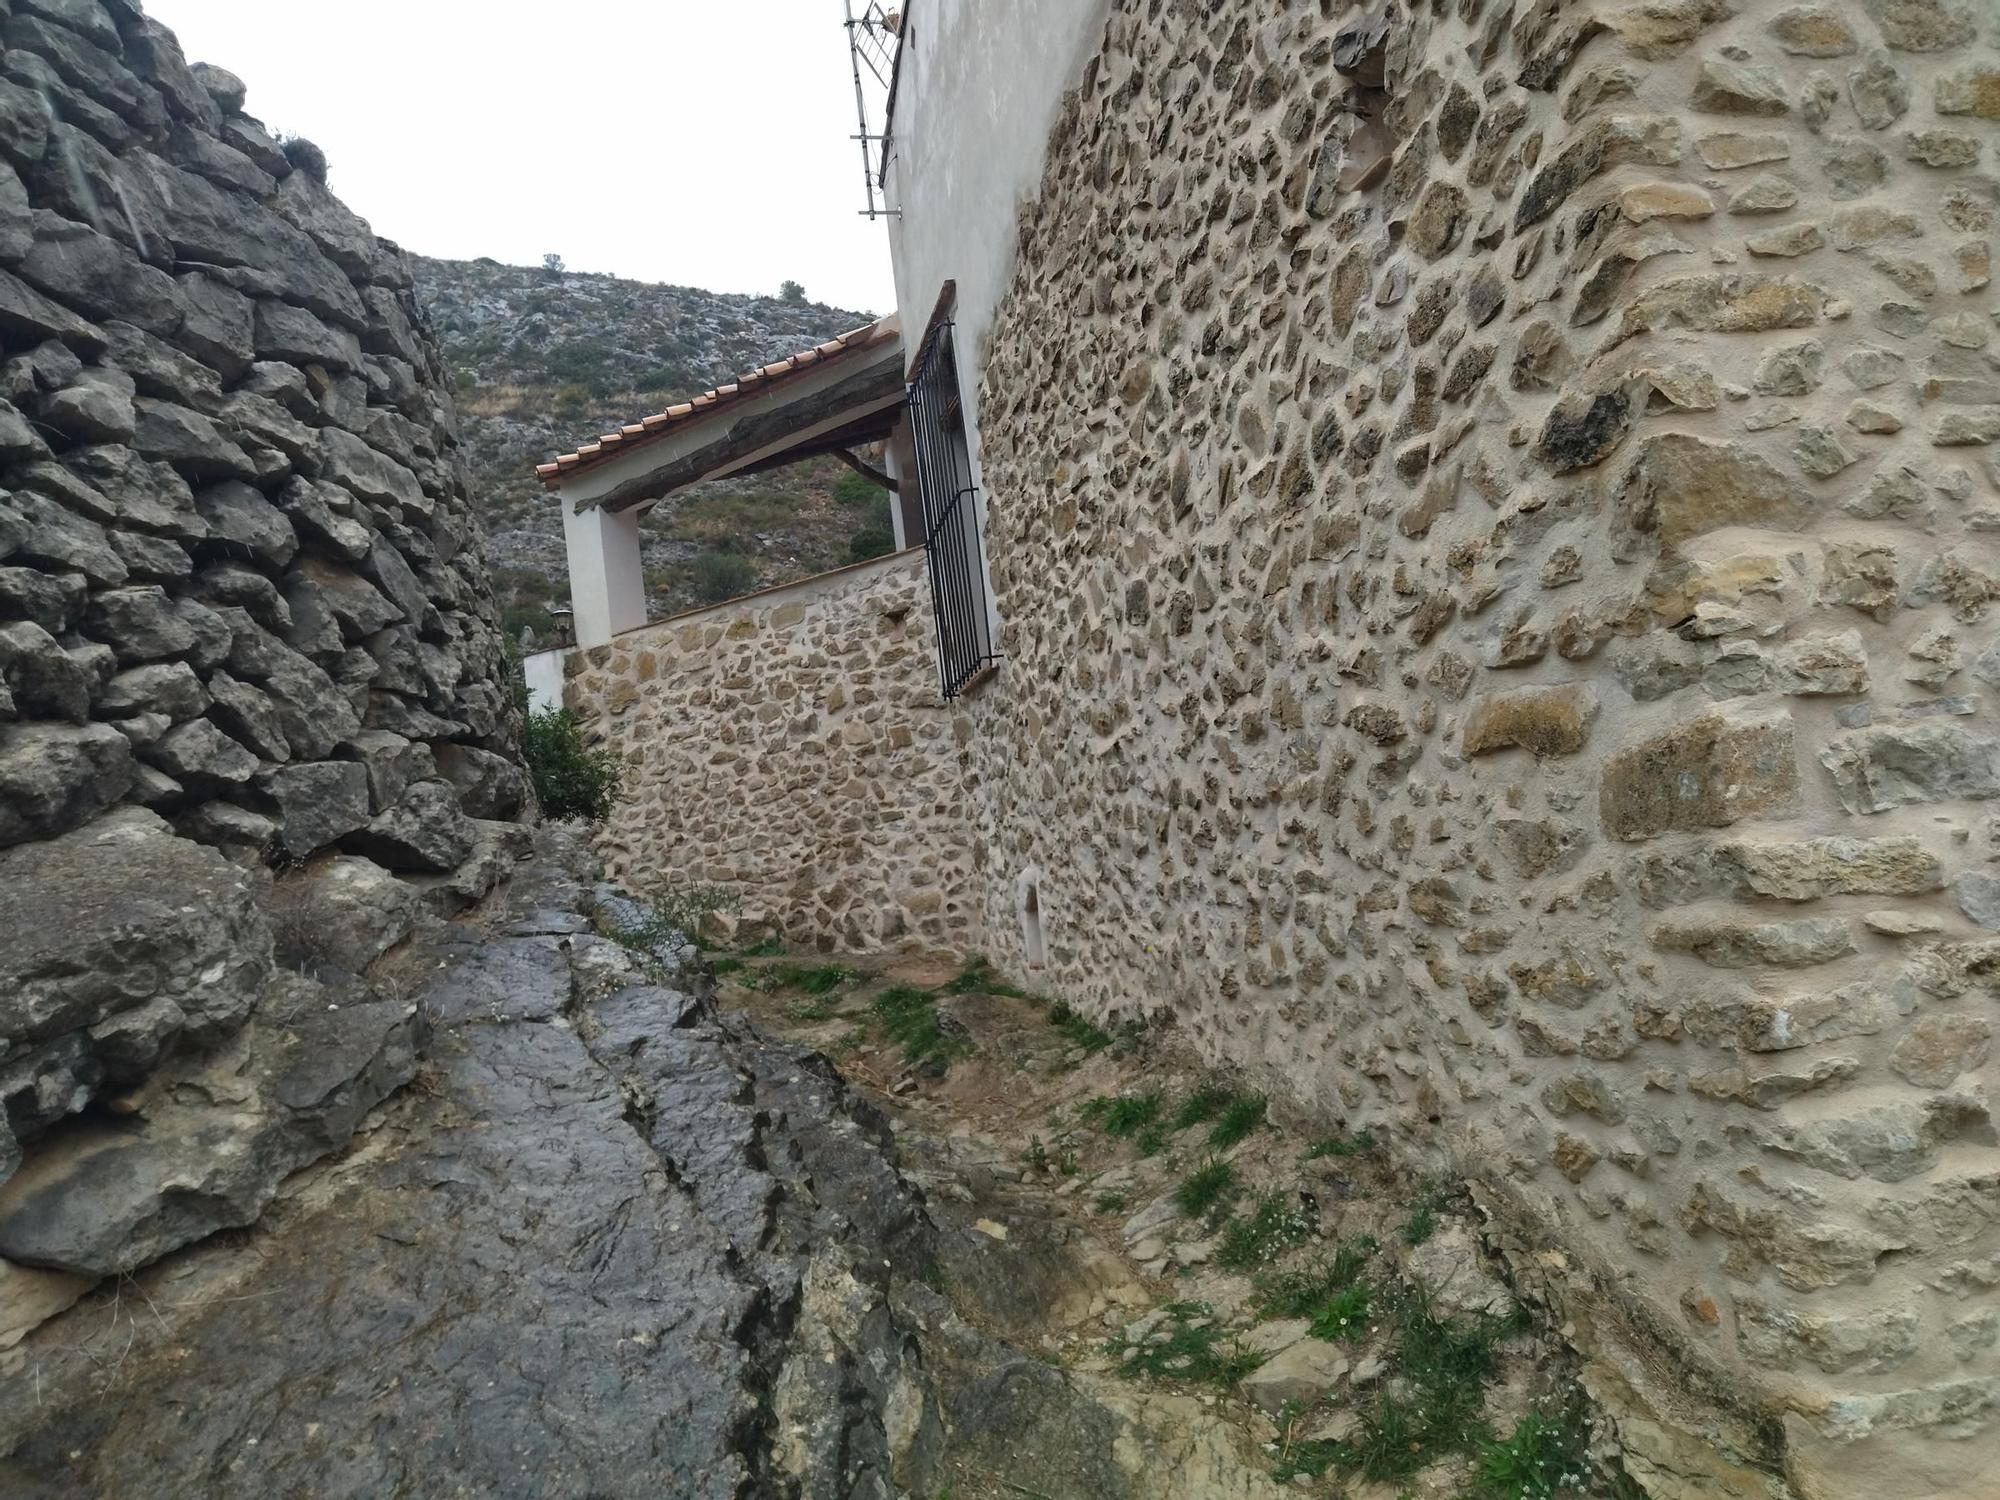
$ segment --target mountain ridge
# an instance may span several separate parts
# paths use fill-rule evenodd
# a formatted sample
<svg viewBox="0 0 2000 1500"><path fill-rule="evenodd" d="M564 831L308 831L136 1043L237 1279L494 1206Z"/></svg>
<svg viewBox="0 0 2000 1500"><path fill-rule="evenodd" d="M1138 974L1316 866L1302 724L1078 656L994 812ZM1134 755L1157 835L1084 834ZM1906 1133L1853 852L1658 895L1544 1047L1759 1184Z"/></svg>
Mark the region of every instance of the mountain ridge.
<svg viewBox="0 0 2000 1500"><path fill-rule="evenodd" d="M725 293L564 269L556 258L541 267L508 266L492 259L452 260L411 254L418 301L449 366L475 502L487 531L499 601L511 635L525 628L545 637L554 627L546 608L567 598L567 573L560 515L533 471L538 463L743 374L873 321L872 314L791 297ZM835 567L890 546L887 494L825 457L783 470L695 487L664 500L646 520L643 543L650 611L653 617Z"/></svg>

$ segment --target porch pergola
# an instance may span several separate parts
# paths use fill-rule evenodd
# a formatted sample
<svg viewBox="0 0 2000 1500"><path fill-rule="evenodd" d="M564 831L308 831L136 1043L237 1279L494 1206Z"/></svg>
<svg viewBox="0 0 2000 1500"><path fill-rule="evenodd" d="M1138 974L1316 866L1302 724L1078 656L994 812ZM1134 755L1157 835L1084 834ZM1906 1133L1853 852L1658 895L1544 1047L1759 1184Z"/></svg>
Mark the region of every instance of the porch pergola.
<svg viewBox="0 0 2000 1500"><path fill-rule="evenodd" d="M607 435L536 470L562 507L578 647L592 647L647 622L638 524L644 513L665 496L706 480L750 474L830 452L895 490L899 466L892 446L886 473L876 472L854 455L856 447L889 439L905 413L904 359L899 319L891 315ZM897 542L902 545L902 511L896 507Z"/></svg>

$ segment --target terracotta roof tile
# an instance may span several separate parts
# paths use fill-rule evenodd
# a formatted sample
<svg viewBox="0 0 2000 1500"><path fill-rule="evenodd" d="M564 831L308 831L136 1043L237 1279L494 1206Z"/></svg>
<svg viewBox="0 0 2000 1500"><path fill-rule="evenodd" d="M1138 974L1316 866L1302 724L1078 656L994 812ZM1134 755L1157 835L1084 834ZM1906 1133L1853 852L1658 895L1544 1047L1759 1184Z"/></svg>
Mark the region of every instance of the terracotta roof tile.
<svg viewBox="0 0 2000 1500"><path fill-rule="evenodd" d="M594 464L625 455L636 444L664 434L680 424L757 393L836 356L877 347L886 340L901 336L899 321L893 315L738 377L733 383L723 385L587 443L549 463L537 465L536 473L546 485L553 485Z"/></svg>

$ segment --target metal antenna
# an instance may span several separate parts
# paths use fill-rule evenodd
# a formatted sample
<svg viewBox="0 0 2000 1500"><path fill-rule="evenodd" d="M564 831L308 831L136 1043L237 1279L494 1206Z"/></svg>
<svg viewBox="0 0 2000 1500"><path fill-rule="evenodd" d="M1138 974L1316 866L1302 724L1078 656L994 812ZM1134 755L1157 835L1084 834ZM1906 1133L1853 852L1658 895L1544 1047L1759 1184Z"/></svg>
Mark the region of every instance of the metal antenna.
<svg viewBox="0 0 2000 1500"><path fill-rule="evenodd" d="M861 144L868 207L861 211L872 220L885 216L900 216L900 210L886 206L887 128L881 133L871 131L867 95L862 76L864 65L883 90L892 89L901 29L900 15L886 14L878 0L868 0L860 17L855 17L853 0L843 0L856 97L859 132L854 138ZM882 147L881 168L876 167L876 146Z"/></svg>

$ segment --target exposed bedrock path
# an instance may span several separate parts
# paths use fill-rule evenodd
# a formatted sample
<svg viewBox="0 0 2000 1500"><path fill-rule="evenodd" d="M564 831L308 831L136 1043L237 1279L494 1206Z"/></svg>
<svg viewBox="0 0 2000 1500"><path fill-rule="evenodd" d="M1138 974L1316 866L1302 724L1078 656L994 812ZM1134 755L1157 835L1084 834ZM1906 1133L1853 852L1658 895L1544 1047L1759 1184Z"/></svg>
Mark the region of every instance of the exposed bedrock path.
<svg viewBox="0 0 2000 1500"><path fill-rule="evenodd" d="M0 1494L34 1500L88 1496L359 1500L472 1496L679 1497L1002 1495L1030 1456L1039 1495L1262 1496L1275 1488L1186 1398L1103 1393L974 1329L926 1281L990 1290L985 1327L1003 1332L1041 1293L1090 1275L1082 1249L1053 1240L1007 1246L950 1219L898 1170L891 1130L816 1054L769 1041L714 1011L704 981L676 989L591 928L581 852L556 833L493 909L426 956L432 1063L341 1159L301 1173L255 1229L214 1237L42 1326L0 1368Z"/></svg>

